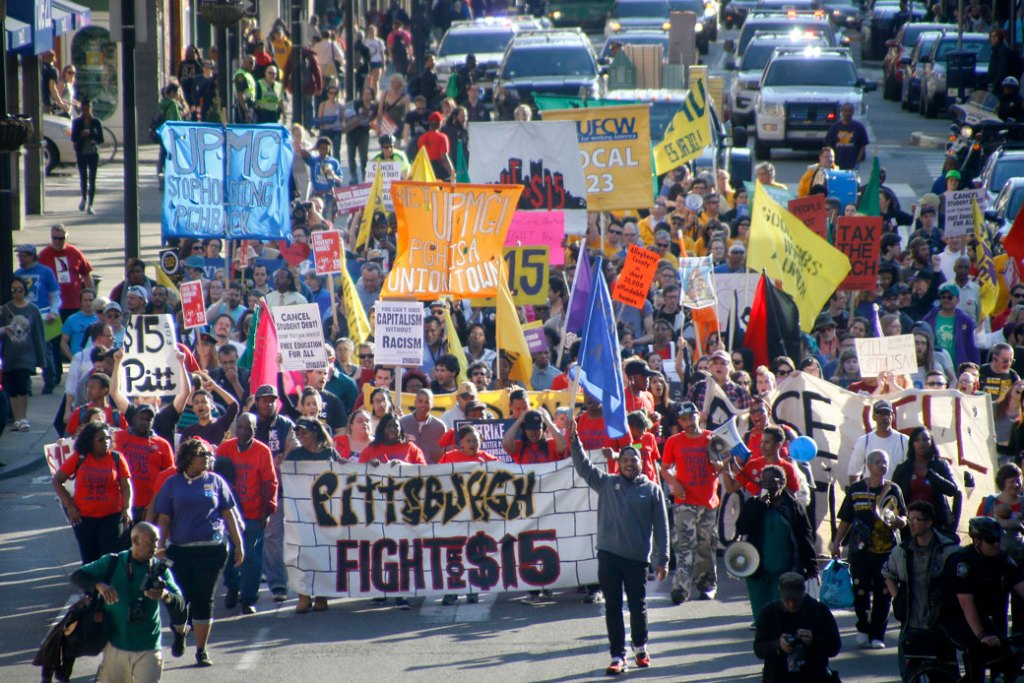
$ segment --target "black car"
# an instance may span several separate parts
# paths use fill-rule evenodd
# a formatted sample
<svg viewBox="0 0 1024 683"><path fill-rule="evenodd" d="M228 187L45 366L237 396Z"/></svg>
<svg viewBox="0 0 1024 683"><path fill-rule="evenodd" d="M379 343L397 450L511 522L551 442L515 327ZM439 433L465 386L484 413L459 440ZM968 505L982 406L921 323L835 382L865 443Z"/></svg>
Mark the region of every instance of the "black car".
<svg viewBox="0 0 1024 683"><path fill-rule="evenodd" d="M758 4L758 0L731 0L722 8L722 20L726 28L740 27L746 19L748 14L756 8Z"/></svg>
<svg viewBox="0 0 1024 683"><path fill-rule="evenodd" d="M535 94L590 98L598 97L601 93L601 79L596 58L589 38L579 29L558 29L539 31L523 31L516 35L506 49L495 85L495 108L500 119L511 120L516 106L527 103L536 111Z"/></svg>

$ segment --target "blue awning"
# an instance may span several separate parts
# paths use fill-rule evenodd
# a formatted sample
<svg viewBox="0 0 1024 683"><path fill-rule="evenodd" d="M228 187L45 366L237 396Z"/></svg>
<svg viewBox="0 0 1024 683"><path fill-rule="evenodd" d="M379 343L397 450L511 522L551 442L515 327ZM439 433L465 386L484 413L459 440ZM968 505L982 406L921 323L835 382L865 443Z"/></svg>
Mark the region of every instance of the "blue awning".
<svg viewBox="0 0 1024 683"><path fill-rule="evenodd" d="M67 15L71 18L72 24L72 28L76 30L83 28L91 24L91 9L67 0L51 0L52 4L52 12L55 28L57 23L59 14Z"/></svg>
<svg viewBox="0 0 1024 683"><path fill-rule="evenodd" d="M59 8L55 3L51 11L51 17L53 26L54 34L58 36L63 35L73 30L74 26L73 16L69 13Z"/></svg>
<svg viewBox="0 0 1024 683"><path fill-rule="evenodd" d="M54 25L52 20L50 0L8 0L7 5L8 14L7 21L13 18L30 26L31 40L27 43L18 48L12 47L8 49L24 55L39 55L53 48Z"/></svg>
<svg viewBox="0 0 1024 683"><path fill-rule="evenodd" d="M6 31L7 49L14 50L29 45L32 41L32 34L31 27L27 24L18 20L8 16L4 21Z"/></svg>

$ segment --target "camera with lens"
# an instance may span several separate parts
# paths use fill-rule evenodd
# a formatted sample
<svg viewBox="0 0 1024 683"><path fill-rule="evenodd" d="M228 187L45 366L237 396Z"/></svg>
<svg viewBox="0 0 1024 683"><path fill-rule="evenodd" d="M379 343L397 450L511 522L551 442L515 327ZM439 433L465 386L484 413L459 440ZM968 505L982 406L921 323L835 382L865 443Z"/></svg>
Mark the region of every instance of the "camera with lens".
<svg viewBox="0 0 1024 683"><path fill-rule="evenodd" d="M792 652L787 655L787 671L791 673L800 672L805 663L806 657L805 647L802 641L798 636L792 635L786 635L785 638L788 645L792 648Z"/></svg>
<svg viewBox="0 0 1024 683"><path fill-rule="evenodd" d="M291 218L293 225L303 225L307 224L309 216L309 212L312 207L312 202L295 200L291 205Z"/></svg>
<svg viewBox="0 0 1024 683"><path fill-rule="evenodd" d="M142 592L145 593L151 590L157 590L162 591L166 587L166 583L163 577L164 572L173 564L170 560L161 560L151 566L142 585ZM144 595L139 595L132 603L129 609L129 623L142 623L146 621L146 603L147 597Z"/></svg>

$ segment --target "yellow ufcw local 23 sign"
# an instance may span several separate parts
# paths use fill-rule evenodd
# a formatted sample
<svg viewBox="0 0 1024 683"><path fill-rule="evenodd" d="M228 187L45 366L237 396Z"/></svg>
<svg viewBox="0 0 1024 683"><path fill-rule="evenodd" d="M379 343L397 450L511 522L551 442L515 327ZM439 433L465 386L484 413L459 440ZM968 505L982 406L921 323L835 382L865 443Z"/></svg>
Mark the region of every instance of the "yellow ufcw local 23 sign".
<svg viewBox="0 0 1024 683"><path fill-rule="evenodd" d="M647 208L651 202L650 129L649 107L645 104L547 111L542 114L544 120L574 121L576 125L587 191L587 202L589 210L614 210Z"/></svg>
<svg viewBox="0 0 1024 683"><path fill-rule="evenodd" d="M708 96L703 76L695 78L688 95L667 129L663 141L654 147L655 174L661 175L697 157L712 143L708 102Z"/></svg>

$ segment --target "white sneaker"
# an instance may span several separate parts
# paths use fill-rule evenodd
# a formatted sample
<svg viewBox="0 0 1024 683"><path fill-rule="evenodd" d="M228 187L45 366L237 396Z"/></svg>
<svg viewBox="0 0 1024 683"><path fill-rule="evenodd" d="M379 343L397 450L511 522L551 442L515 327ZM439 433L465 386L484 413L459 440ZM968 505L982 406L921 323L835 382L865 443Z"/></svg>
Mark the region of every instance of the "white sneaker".
<svg viewBox="0 0 1024 683"><path fill-rule="evenodd" d="M866 633L857 633L856 638L856 642L859 647L867 647L869 644L869 639Z"/></svg>
<svg viewBox="0 0 1024 683"><path fill-rule="evenodd" d="M31 428L29 421L25 419L20 422L18 430L22 432L29 432Z"/></svg>
<svg viewBox="0 0 1024 683"><path fill-rule="evenodd" d="M91 204L90 204L87 209L87 214L91 215L95 215L96 213Z"/></svg>
<svg viewBox="0 0 1024 683"><path fill-rule="evenodd" d="M885 643L881 640L870 640L870 649L885 649Z"/></svg>

